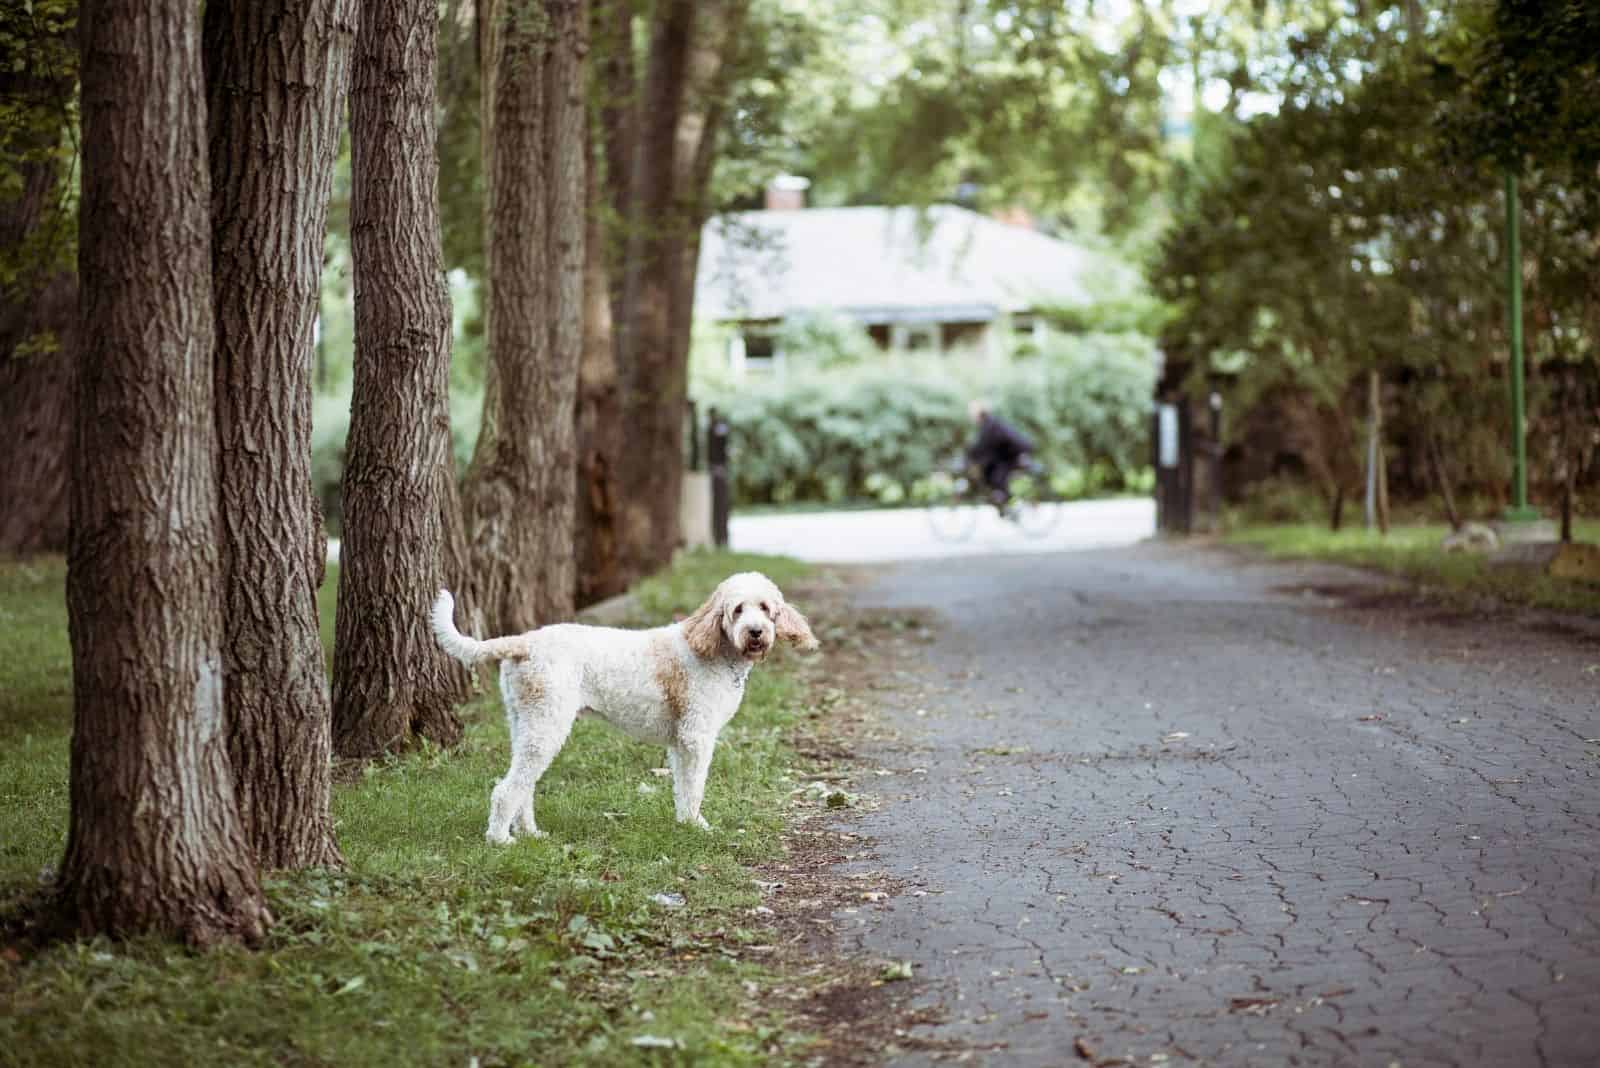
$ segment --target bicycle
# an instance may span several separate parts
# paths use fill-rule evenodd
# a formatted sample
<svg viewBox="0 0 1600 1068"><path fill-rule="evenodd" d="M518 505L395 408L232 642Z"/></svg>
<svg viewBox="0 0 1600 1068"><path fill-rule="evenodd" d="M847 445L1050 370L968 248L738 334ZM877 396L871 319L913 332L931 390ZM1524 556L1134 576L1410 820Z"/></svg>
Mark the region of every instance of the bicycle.
<svg viewBox="0 0 1600 1068"><path fill-rule="evenodd" d="M932 494L925 512L935 537L944 541L962 541L972 536L985 509L995 508L1001 518L1013 524L1027 537L1040 538L1051 532L1059 521L1061 497L1056 493L1046 470L1035 460L1014 472L1009 484L1010 496L1003 505L995 502L981 472L962 458L949 464L932 479Z"/></svg>

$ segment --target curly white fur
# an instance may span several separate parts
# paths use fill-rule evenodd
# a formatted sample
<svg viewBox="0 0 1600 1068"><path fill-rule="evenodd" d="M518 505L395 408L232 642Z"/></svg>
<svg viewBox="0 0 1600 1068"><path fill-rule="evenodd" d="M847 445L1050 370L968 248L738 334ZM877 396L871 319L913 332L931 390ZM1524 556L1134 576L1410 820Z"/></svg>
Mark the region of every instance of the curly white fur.
<svg viewBox="0 0 1600 1068"><path fill-rule="evenodd" d="M512 758L508 772L492 791L487 840L508 844L515 834L543 837L534 819L535 785L561 749L578 715L592 712L635 738L667 746L677 820L708 827L700 812L708 770L719 732L738 710L749 670L781 639L811 650L818 645L804 616L787 604L775 584L758 572L730 575L695 613L678 624L640 631L569 624L550 625L525 634L482 641L460 634L453 622L454 599L441 589L430 614L435 637L446 652L469 667L487 661L500 661L500 682L510 731Z"/></svg>

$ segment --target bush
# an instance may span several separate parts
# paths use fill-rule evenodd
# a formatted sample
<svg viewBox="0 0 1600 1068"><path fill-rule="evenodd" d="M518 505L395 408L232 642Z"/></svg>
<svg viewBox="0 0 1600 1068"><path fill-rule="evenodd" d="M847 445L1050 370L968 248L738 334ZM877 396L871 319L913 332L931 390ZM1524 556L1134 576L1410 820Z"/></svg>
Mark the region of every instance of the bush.
<svg viewBox="0 0 1600 1068"><path fill-rule="evenodd" d="M831 502L868 499L890 504L926 498L946 460L962 452L973 433L966 409L969 397L987 397L998 413L1033 438L1058 490L1072 497L1148 486L1148 411L1156 372L1155 355L1147 339L1137 335L1089 335L1050 339L1031 357L1014 361L877 355L872 359L822 370L792 363L783 378L706 391L701 400L725 413L730 423L730 465L735 503Z"/></svg>

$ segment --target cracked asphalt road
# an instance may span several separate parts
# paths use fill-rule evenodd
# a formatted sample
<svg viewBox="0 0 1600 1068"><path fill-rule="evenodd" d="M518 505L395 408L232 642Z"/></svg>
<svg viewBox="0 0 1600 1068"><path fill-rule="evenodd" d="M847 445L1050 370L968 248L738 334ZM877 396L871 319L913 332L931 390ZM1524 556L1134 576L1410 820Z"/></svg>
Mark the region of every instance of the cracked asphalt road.
<svg viewBox="0 0 1600 1068"><path fill-rule="evenodd" d="M938 1007L942 1023L915 1027L890 1063L1071 1064L1596 1065L1600 1053L1600 640L1535 625L1448 615L1378 596L1375 580L1332 568L1245 562L1213 550L1150 544L1110 551L887 568L857 596L864 608L932 608L943 624L922 662L887 665L901 680L883 715L896 736L866 743L859 755L893 774L868 780L883 804L850 827L871 837L877 856L843 870L884 870L908 884L899 896L835 915L843 950L914 962L918 1007Z"/></svg>

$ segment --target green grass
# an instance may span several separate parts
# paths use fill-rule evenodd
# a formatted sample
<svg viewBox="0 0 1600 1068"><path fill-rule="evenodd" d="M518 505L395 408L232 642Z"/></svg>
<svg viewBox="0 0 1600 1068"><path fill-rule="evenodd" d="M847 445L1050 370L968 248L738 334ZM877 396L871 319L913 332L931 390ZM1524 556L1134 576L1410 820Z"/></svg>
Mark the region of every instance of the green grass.
<svg viewBox="0 0 1600 1068"><path fill-rule="evenodd" d="M424 750L368 767L358 783L336 787L333 809L349 870L272 878L268 888L277 922L264 949L196 953L149 938L116 944L100 939L33 949L7 946L0 969L0 1064L232 1064L353 1065L766 1064L801 1055L806 1037L787 1032L764 993L777 978L761 966L763 934L749 912L760 900L747 866L775 856L793 781L786 732L801 710L801 688L781 661L754 672L744 704L717 750L705 806L711 834L674 822L669 782L653 773L664 755L594 722L582 722L539 788L539 819L550 838L496 849L482 842L489 788L505 768L506 738L497 698L487 695L464 709L466 740L453 751ZM0 894L16 908L64 852L71 697L61 562L0 563L0 850ZM758 566L782 584L801 573L792 561L696 552L639 589L640 615L653 622L691 611L729 571ZM649 900L657 893L681 894L687 904L671 910ZM676 1049L636 1047L645 1035L675 1040ZM331 617L336 572L330 574L321 605Z"/></svg>
<svg viewBox="0 0 1600 1068"><path fill-rule="evenodd" d="M1450 597L1492 597L1508 603L1589 615L1600 615L1600 586L1554 578L1527 568L1490 564L1484 556L1474 553L1443 553L1438 546L1450 529L1443 524L1395 526L1387 536L1360 528L1333 532L1312 523L1245 527L1228 533L1226 542L1251 547L1280 559L1313 559L1363 567L1410 580ZM1575 521L1573 534L1577 541L1600 542L1600 521Z"/></svg>

